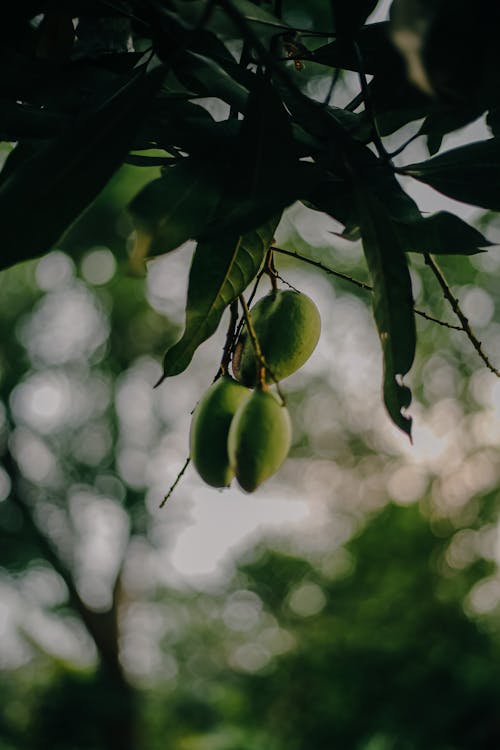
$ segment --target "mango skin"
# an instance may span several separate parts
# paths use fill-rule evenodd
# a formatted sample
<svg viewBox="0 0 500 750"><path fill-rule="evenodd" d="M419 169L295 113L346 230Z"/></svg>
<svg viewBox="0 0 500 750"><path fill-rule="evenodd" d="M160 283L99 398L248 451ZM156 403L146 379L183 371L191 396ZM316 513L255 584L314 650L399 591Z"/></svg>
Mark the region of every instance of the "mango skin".
<svg viewBox="0 0 500 750"><path fill-rule="evenodd" d="M242 489L252 492L265 480L277 471L288 454L291 442L291 423L287 409L279 403L276 397L268 391L255 390L249 398L241 404L234 417L229 430L228 449L230 464Z"/></svg>
<svg viewBox="0 0 500 750"><path fill-rule="evenodd" d="M271 383L274 375L275 380L279 381L289 376L301 367L313 352L319 339L321 328L320 316L315 304L307 295L291 290L277 290L270 293L261 299L250 311L253 325L265 359L272 374L266 372L266 382ZM251 339L244 328L233 361L233 372L238 381L249 387L256 385L257 379L257 363Z"/></svg>
<svg viewBox="0 0 500 750"><path fill-rule="evenodd" d="M197 405L192 418L190 434L190 453L193 463L199 474L206 483L214 487L225 487L229 485L234 476L234 472L230 465L227 447L229 428L234 415L243 402L247 400L251 394L249 390L228 376L223 376L212 385L205 393Z"/></svg>

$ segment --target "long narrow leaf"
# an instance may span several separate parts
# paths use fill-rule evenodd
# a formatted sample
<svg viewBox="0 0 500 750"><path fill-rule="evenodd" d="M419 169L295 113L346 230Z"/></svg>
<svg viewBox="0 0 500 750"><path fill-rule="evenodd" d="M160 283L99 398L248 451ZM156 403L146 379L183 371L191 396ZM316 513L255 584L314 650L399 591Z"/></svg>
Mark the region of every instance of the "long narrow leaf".
<svg viewBox="0 0 500 750"><path fill-rule="evenodd" d="M493 138L488 140L452 149L427 161L409 165L403 171L414 178L431 186L442 193L460 201L493 210L500 210L500 138Z"/></svg>
<svg viewBox="0 0 500 750"><path fill-rule="evenodd" d="M411 391L401 383L401 379L411 368L415 353L416 339L411 282L406 259L391 221L383 206L378 200L359 185L356 186L356 194L364 252L370 272L374 289L373 302L375 318L382 346L384 362L384 381L383 388L385 405L394 423L411 437L411 418L402 412L411 404Z"/></svg>
<svg viewBox="0 0 500 750"><path fill-rule="evenodd" d="M198 346L214 333L226 307L240 295L256 275L270 246L277 223L275 218L257 230L242 236L232 235L223 235L215 239L201 242L197 246L190 271L185 330L181 339L165 354L163 375L160 382L166 378L183 372L189 364Z"/></svg>

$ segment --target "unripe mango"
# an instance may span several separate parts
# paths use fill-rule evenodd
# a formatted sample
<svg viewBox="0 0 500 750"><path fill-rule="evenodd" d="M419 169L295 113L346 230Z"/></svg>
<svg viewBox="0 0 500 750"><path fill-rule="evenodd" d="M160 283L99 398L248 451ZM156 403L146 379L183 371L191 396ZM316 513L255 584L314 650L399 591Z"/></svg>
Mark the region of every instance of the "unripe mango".
<svg viewBox="0 0 500 750"><path fill-rule="evenodd" d="M268 391L254 390L250 397L240 405L229 428L228 449L230 464L241 487L248 492L252 492L266 479L277 471L288 454L291 442L291 424L287 409L279 403L276 397Z"/></svg>
<svg viewBox="0 0 500 750"><path fill-rule="evenodd" d="M193 415L190 433L190 446L191 458L196 469L207 484L216 487L223 487L228 486L234 476L234 472L230 465L227 446L229 428L234 415L239 407L252 394L249 390L228 376L223 376L212 385L203 396L197 406Z"/></svg>
<svg viewBox="0 0 500 750"><path fill-rule="evenodd" d="M300 368L307 360L315 349L320 334L321 324L319 313L315 304L307 295L291 290L274 290L260 300L250 311L252 323L264 357L269 369L266 373L266 381L270 382L282 380ZM258 378L258 364L251 338L244 328L233 357L233 371L236 378L242 383L250 387L256 385Z"/></svg>

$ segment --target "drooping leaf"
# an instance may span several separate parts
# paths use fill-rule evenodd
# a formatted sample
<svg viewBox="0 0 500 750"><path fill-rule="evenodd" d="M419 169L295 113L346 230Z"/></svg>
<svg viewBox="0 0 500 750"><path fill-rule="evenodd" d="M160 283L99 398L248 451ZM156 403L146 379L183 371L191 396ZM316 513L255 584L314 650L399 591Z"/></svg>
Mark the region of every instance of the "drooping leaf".
<svg viewBox="0 0 500 750"><path fill-rule="evenodd" d="M226 308L241 294L257 273L273 238L273 234L278 221L274 219L263 226L243 236L224 234L217 238L200 242L197 246L190 271L185 330L181 338L165 355L161 381L167 377L182 373L189 364L198 346L214 333Z"/></svg>
<svg viewBox="0 0 500 750"><path fill-rule="evenodd" d="M94 199L125 158L139 126L146 113L148 103L159 80L155 84L142 69L129 76L102 101L80 117L78 121L28 159L22 161L0 185L0 222L2 229L2 253L0 268L4 268L16 262L37 256L47 251L79 215Z"/></svg>
<svg viewBox="0 0 500 750"><path fill-rule="evenodd" d="M188 240L198 236L214 212L220 197L220 187L215 176L216 166L211 162L190 158L166 169L161 177L147 184L135 197L129 207L137 232L137 249L141 260L147 256L152 256L172 251Z"/></svg>
<svg viewBox="0 0 500 750"><path fill-rule="evenodd" d="M421 253L470 255L478 253L492 244L477 230L455 215L447 212L443 211L428 217L423 217L417 221L399 222L394 222L394 227L397 233L404 251Z"/></svg>
<svg viewBox="0 0 500 750"><path fill-rule="evenodd" d="M404 168L403 172L447 195L459 201L495 210L500 210L500 139L494 138L487 140L456 148L439 155L427 161L410 165Z"/></svg>
<svg viewBox="0 0 500 750"><path fill-rule="evenodd" d="M373 300L374 314L381 342L384 362L384 378L383 389L385 405L394 423L411 437L411 418L402 412L411 404L411 392L401 381L403 376L410 370L415 355L416 337L411 282L406 257L391 221L382 203L358 182L355 188L363 247L374 289Z"/></svg>

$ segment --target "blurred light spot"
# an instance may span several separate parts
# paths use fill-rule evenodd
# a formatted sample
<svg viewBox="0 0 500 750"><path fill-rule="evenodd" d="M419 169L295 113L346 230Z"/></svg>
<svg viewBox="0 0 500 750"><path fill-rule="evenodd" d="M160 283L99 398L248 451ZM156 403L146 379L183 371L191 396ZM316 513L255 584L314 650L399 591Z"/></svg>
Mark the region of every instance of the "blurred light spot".
<svg viewBox="0 0 500 750"><path fill-rule="evenodd" d="M495 381L493 378L491 373L484 368L473 373L469 381L469 389L476 403L484 407L491 407L494 402L494 391ZM498 392L500 395L500 387L497 385Z"/></svg>
<svg viewBox="0 0 500 750"><path fill-rule="evenodd" d="M28 569L22 577L20 581L20 589L23 595L30 598L42 608L54 607L63 603L67 600L68 594L67 588L62 578L50 568L36 565Z"/></svg>
<svg viewBox="0 0 500 750"><path fill-rule="evenodd" d="M44 441L25 428L17 427L11 437L12 450L22 474L28 479L33 482L45 483L54 476L56 468L56 460Z"/></svg>
<svg viewBox="0 0 500 750"><path fill-rule="evenodd" d="M37 264L35 272L35 277L38 287L45 292L56 290L68 285L74 276L75 270L73 262L65 253L56 250L43 257Z"/></svg>
<svg viewBox="0 0 500 750"><path fill-rule="evenodd" d="M250 591L238 591L230 595L227 601L222 616L224 622L228 628L237 631L245 632L253 629L258 623L262 609L262 603L257 595Z"/></svg>
<svg viewBox="0 0 500 750"><path fill-rule="evenodd" d="M87 253L82 260L81 267L82 274L86 281L94 285L103 285L110 281L114 275L116 270L116 261L114 255L108 248L103 247L101 248L94 248Z"/></svg>
<svg viewBox="0 0 500 750"><path fill-rule="evenodd" d="M293 648L296 643L295 638L287 631L282 628L276 626L272 626L264 629L260 632L259 639L263 646L269 650L273 655L277 655L285 653Z"/></svg>
<svg viewBox="0 0 500 750"><path fill-rule="evenodd" d="M465 607L472 609L473 613L478 614L487 614L495 609L500 603L500 580L493 578L481 581L475 585L469 594Z"/></svg>
<svg viewBox="0 0 500 750"><path fill-rule="evenodd" d="M296 614L302 617L307 617L315 615L322 611L326 604L326 598L321 588L316 583L307 582L294 589L291 593L288 600L288 604L291 610Z"/></svg>
<svg viewBox="0 0 500 750"><path fill-rule="evenodd" d="M119 451L117 457L117 463L119 474L126 484L135 489L141 489L145 487L146 481L146 472L148 461L148 454L137 449L126 448Z"/></svg>
<svg viewBox="0 0 500 750"><path fill-rule="evenodd" d="M231 656L230 661L232 667L247 672L252 673L257 672L267 666L271 658L271 654L268 649L257 643L248 643L236 648Z"/></svg>
<svg viewBox="0 0 500 750"><path fill-rule="evenodd" d="M444 398L449 398L455 394L460 381L455 367L450 364L447 360L438 355L434 355L428 360L423 369L422 378L425 396L430 402Z"/></svg>
<svg viewBox="0 0 500 750"><path fill-rule="evenodd" d="M462 298L461 302L462 310L469 319L471 325L480 327L488 325L492 318L494 313L494 303L489 294L483 289L476 287L468 289Z"/></svg>
<svg viewBox="0 0 500 750"><path fill-rule="evenodd" d="M387 487L389 493L396 502L402 505L409 504L416 501L424 494L427 486L427 476L422 470L415 466L409 465L405 465L398 469L390 476Z"/></svg>
<svg viewBox="0 0 500 750"><path fill-rule="evenodd" d="M109 334L109 322L97 305L95 298L83 285L76 285L71 289L48 294L35 306L31 315L21 324L18 334L20 340L27 350L31 358L38 364L63 364L79 358L87 358L92 354L106 341Z"/></svg>
<svg viewBox="0 0 500 750"><path fill-rule="evenodd" d="M470 529L463 529L454 534L446 551L445 559L449 566L457 571L465 568L471 564L477 559L478 555L476 538L477 533Z"/></svg>
<svg viewBox="0 0 500 750"><path fill-rule="evenodd" d="M111 606L114 582L122 561L129 534L129 518L124 509L111 499L96 497L84 490L75 490L70 496L69 504L71 517L77 532L77 541L73 552L76 562L76 577L78 589L82 597L89 606L96 610L106 610Z"/></svg>
<svg viewBox="0 0 500 750"><path fill-rule="evenodd" d="M188 242L175 251L152 261L148 263L146 284L147 288L146 292L148 301L154 309L179 322L183 319L185 307L185 295L188 282L189 268L189 260L195 249L195 242ZM175 285L171 282L175 278Z"/></svg>

